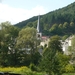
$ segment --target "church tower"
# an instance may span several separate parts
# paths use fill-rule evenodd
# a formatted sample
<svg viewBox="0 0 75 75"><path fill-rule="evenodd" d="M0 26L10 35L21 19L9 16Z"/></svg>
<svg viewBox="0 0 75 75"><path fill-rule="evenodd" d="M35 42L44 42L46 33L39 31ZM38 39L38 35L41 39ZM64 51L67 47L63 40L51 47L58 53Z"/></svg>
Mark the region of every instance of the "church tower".
<svg viewBox="0 0 75 75"><path fill-rule="evenodd" d="M38 15L38 19L37 26L37 39L40 39L41 41L42 33L40 31L40 15Z"/></svg>

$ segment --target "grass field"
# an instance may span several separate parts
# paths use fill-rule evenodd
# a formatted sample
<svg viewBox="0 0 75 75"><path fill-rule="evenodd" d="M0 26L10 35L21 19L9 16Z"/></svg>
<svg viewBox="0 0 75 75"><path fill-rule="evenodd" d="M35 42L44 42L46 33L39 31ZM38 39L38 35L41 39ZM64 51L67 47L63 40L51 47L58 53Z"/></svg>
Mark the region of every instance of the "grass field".
<svg viewBox="0 0 75 75"><path fill-rule="evenodd" d="M62 74L65 75L75 75L75 73L64 73L66 74Z"/></svg>
<svg viewBox="0 0 75 75"><path fill-rule="evenodd" d="M45 72L41 72L31 71L30 68L26 67L27 66L24 66L20 67L15 67L17 68L13 67L4 67L6 68L0 67L0 72L7 72L16 73L24 75L45 75ZM63 73L65 74L61 74L64 75L75 75L75 73Z"/></svg>
<svg viewBox="0 0 75 75"><path fill-rule="evenodd" d="M3 67L5 68L1 67L0 68L0 72L4 72L13 73L17 74L16 73L24 75L44 75L46 73L41 72L31 71L31 69L25 66L21 66L23 67Z"/></svg>

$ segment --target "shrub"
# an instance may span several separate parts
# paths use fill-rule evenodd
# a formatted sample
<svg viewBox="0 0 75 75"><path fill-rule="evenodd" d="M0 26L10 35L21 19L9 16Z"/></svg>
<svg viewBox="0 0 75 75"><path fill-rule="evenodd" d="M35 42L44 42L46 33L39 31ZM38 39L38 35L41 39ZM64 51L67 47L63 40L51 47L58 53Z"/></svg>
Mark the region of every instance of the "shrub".
<svg viewBox="0 0 75 75"><path fill-rule="evenodd" d="M23 73L31 71L28 67L24 66L20 67L6 67L2 68L1 66L0 71L2 72L9 72L22 74Z"/></svg>
<svg viewBox="0 0 75 75"><path fill-rule="evenodd" d="M37 71L37 69L35 65L31 63L30 66L29 66L32 71Z"/></svg>
<svg viewBox="0 0 75 75"><path fill-rule="evenodd" d="M68 64L67 66L66 64L65 71L65 72L69 73L74 72L74 68L72 64Z"/></svg>

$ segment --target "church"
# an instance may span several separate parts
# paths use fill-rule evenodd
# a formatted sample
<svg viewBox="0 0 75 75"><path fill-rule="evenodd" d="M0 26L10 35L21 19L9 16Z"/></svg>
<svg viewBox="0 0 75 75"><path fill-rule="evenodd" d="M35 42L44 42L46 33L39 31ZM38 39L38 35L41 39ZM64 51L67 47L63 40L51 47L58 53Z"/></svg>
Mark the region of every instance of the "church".
<svg viewBox="0 0 75 75"><path fill-rule="evenodd" d="M40 15L38 15L38 19L37 26L37 35L36 35L38 40L41 40L40 45L41 46L43 46L43 48L46 44L48 47L49 37L47 36L42 36L42 32L40 30Z"/></svg>

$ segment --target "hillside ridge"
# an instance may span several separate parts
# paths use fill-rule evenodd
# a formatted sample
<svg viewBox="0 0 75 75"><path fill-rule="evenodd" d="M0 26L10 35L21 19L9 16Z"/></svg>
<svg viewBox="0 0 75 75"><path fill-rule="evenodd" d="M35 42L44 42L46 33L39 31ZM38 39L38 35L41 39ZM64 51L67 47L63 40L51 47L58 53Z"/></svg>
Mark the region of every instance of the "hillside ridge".
<svg viewBox="0 0 75 75"><path fill-rule="evenodd" d="M70 23L73 22L75 27L75 2L73 3L72 3L66 6L67 7L60 8L56 10L49 12L43 15L40 15L40 27L43 34L44 35L48 35L52 34L52 35L57 34L61 35L59 34L68 34L68 30L69 32L70 31L71 35L73 31L74 33L74 29L72 32L69 28L67 28L67 31L65 32L60 31L63 33L58 33L60 32L53 30L52 32L52 28L51 30L52 26L56 27L57 24L58 28L61 23L63 28L65 26L64 23L67 22L69 27L70 25ZM36 28L38 16L34 16L34 17L28 19L24 21L20 22L14 25L21 28L29 26L29 27L33 27ZM53 25L56 24L55 26Z"/></svg>

